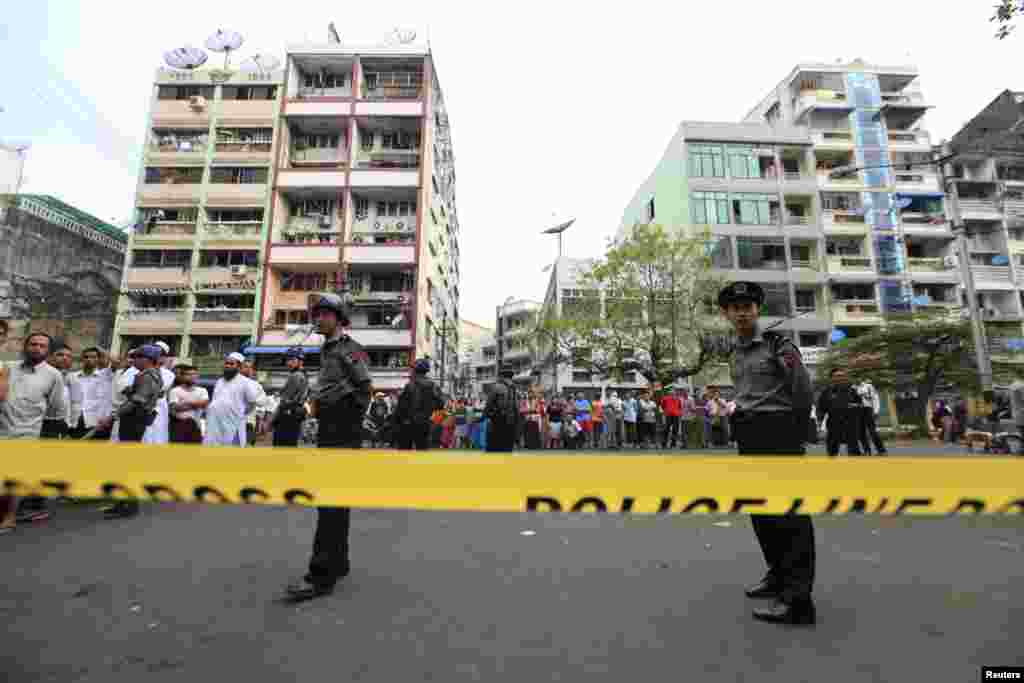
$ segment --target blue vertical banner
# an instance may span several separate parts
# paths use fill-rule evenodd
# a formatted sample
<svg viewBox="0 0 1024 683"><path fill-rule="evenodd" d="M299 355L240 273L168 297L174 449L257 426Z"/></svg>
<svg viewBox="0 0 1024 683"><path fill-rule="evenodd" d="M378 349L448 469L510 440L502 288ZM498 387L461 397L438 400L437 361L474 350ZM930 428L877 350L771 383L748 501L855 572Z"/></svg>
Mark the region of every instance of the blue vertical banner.
<svg viewBox="0 0 1024 683"><path fill-rule="evenodd" d="M908 288L902 280L883 280L879 280L879 286L881 297L883 314L904 313L909 313L911 310L911 293Z"/></svg>

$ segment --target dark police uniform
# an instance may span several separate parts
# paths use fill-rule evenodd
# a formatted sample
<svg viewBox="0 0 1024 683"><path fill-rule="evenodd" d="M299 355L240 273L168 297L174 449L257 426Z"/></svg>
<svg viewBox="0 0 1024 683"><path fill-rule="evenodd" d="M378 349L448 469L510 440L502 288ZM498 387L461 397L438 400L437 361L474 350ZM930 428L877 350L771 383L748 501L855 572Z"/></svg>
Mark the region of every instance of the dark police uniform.
<svg viewBox="0 0 1024 683"><path fill-rule="evenodd" d="M503 368L501 372L501 379L493 385L492 390L485 407L484 414L488 421L487 425L486 452L510 452L514 451L519 432L521 418L519 410L518 392L511 379L514 375L514 371L508 368Z"/></svg>
<svg viewBox="0 0 1024 683"><path fill-rule="evenodd" d="M298 446L303 423L306 417L306 410L304 405L309 393L308 379L301 367L291 371L280 397L280 401L274 419L273 446ZM290 357L301 357L295 354Z"/></svg>
<svg viewBox="0 0 1024 683"><path fill-rule="evenodd" d="M736 412L731 420L740 455L803 455L813 397L810 378L795 344L784 336L770 332L763 332L758 328L752 338L737 340L731 367L736 391ZM810 624L816 620L811 595L815 571L814 530L808 515L752 515L752 524L768 567L766 579L746 592L749 597L777 599L776 605L766 610L755 610L755 617L774 622ZM764 300L763 290L755 283L735 282L723 289L719 296L720 307L732 302L752 301L760 305Z"/></svg>
<svg viewBox="0 0 1024 683"><path fill-rule="evenodd" d="M321 366L313 396L316 402L318 423L317 440L319 448L360 448L362 444L362 425L369 401L370 376L367 355L361 346L347 335L339 334L326 341L321 349ZM343 507L319 507L312 555L306 580L326 592L349 573L349 543L350 509Z"/></svg>
<svg viewBox="0 0 1024 683"><path fill-rule="evenodd" d="M431 419L433 412L444 407L444 400L439 388L426 374L430 369L428 361L421 360L416 363L416 371L414 379L407 384L399 397L394 417L398 430L398 448L405 450L412 449L425 450L429 449L432 424Z"/></svg>
<svg viewBox="0 0 1024 683"><path fill-rule="evenodd" d="M830 456L836 456L842 444L847 444L848 455L861 455L860 444L860 433L861 427L860 418L861 400L855 389L849 384L835 384L823 389L817 405L817 415L819 420L823 420L827 417L827 451Z"/></svg>

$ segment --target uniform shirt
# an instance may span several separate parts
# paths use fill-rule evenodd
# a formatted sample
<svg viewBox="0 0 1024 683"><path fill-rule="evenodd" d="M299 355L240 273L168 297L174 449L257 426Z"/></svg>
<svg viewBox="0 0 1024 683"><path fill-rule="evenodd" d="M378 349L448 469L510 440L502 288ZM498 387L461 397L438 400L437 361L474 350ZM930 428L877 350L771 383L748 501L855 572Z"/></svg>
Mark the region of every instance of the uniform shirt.
<svg viewBox="0 0 1024 683"><path fill-rule="evenodd" d="M290 373L285 385L279 397L278 410L293 409L299 406L303 405L308 395L308 380L305 374L302 370L295 370Z"/></svg>
<svg viewBox="0 0 1024 683"><path fill-rule="evenodd" d="M141 411L147 415L157 409L157 404L163 394L163 381L160 373L157 368L150 368L142 372L136 374L129 394L120 407L118 415L122 418L137 411Z"/></svg>
<svg viewBox="0 0 1024 683"><path fill-rule="evenodd" d="M313 396L319 402L321 411L328 406L339 403L344 397L355 394L360 399L369 400L368 394L364 398L362 394L366 394L365 389L371 380L368 368L368 356L361 345L347 335L337 334L323 343L321 351L321 366Z"/></svg>
<svg viewBox="0 0 1024 683"><path fill-rule="evenodd" d="M637 422L637 416L638 404L635 398L628 398L622 402L623 408L623 417L625 422Z"/></svg>
<svg viewBox="0 0 1024 683"><path fill-rule="evenodd" d="M62 414L66 412L65 387L61 373L44 361L35 366L25 363L19 363L9 369L9 386L7 400L0 402L0 438L6 439L25 438L39 438L41 431L44 417L47 413Z"/></svg>
<svg viewBox="0 0 1024 683"><path fill-rule="evenodd" d="M86 374L82 371L77 372L70 375L69 382L71 408L69 422L72 427L77 427L81 419L86 428L93 428L97 426L98 421L111 416L113 408L113 384L110 375L102 370L95 370L90 374Z"/></svg>
<svg viewBox="0 0 1024 683"><path fill-rule="evenodd" d="M802 362L798 349L790 340L773 334L774 340L766 337L758 328L752 338L738 340L731 363L731 369L736 391L735 399L737 411L759 413L787 412L798 411L808 416L812 399L810 376Z"/></svg>
<svg viewBox="0 0 1024 683"><path fill-rule="evenodd" d="M1024 381L1018 380L1011 384L1010 389L1010 394L1011 412L1015 423L1019 425L1024 425Z"/></svg>
<svg viewBox="0 0 1024 683"><path fill-rule="evenodd" d="M169 406L173 407L177 404L201 401L205 401L209 398L207 390L202 387L194 385L190 388L182 384L171 389L168 400ZM171 413L178 419L192 419L196 424L200 424L201 409L190 409L190 410Z"/></svg>

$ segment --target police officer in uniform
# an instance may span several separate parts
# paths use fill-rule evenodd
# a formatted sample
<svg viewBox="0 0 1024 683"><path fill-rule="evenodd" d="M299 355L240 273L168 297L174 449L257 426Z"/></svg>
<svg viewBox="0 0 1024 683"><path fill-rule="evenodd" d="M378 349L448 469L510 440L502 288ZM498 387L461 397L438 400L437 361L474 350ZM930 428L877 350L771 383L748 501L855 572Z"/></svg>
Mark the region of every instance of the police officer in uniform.
<svg viewBox="0 0 1024 683"><path fill-rule="evenodd" d="M810 409L813 399L810 378L795 344L788 338L759 328L758 319L765 297L761 286L751 282L733 282L720 291L718 301L722 313L734 327L737 339L731 367L736 390L735 401L737 406L731 422L741 455L802 455L809 424ZM812 625L817 619L811 596L815 570L815 543L812 521L808 515L752 515L752 524L768 567L767 574L761 582L746 591L747 597L773 599L770 607L754 610L754 618L773 623Z"/></svg>
<svg viewBox="0 0 1024 683"><path fill-rule="evenodd" d="M361 346L343 331L350 323L350 302L336 294L314 294L309 297L310 316L325 339L321 352L321 366L313 396L312 411L318 422L317 440L319 448L360 448L362 444L362 423L369 404L371 380L368 367L368 356ZM349 573L349 547L350 509L343 507L317 507L317 522L309 568L305 576L288 586L287 595L294 600L304 600L332 593L335 585Z"/></svg>
<svg viewBox="0 0 1024 683"><path fill-rule="evenodd" d="M398 448L406 450L414 448L418 450L427 450L430 446L430 440L432 424L431 419L434 412L444 407L444 400L439 388L428 376L430 369L430 361L426 359L418 359L414 367L415 378L406 385L399 397L394 416L394 420L398 430Z"/></svg>
<svg viewBox="0 0 1024 683"><path fill-rule="evenodd" d="M518 393L512 379L515 375L515 369L504 363L500 370L500 379L493 386L483 414L488 419L486 452L513 452L519 433L520 419Z"/></svg>
<svg viewBox="0 0 1024 683"><path fill-rule="evenodd" d="M287 352L286 361L290 374L281 394L278 406L273 419L273 446L297 446L301 435L302 426L307 416L305 405L309 390L308 380L303 369L304 361L304 350L300 347L294 347Z"/></svg>

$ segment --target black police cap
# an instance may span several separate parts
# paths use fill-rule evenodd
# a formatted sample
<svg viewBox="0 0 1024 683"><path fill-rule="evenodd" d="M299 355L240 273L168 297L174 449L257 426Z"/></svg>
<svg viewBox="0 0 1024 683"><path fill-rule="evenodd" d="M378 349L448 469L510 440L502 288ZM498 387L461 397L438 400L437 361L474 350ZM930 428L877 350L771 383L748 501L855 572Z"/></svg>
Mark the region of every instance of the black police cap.
<svg viewBox="0 0 1024 683"><path fill-rule="evenodd" d="M764 303L765 295L761 286L754 282L738 281L729 284L721 290L718 296L718 303L721 308L731 303L745 302L752 302L760 306Z"/></svg>

